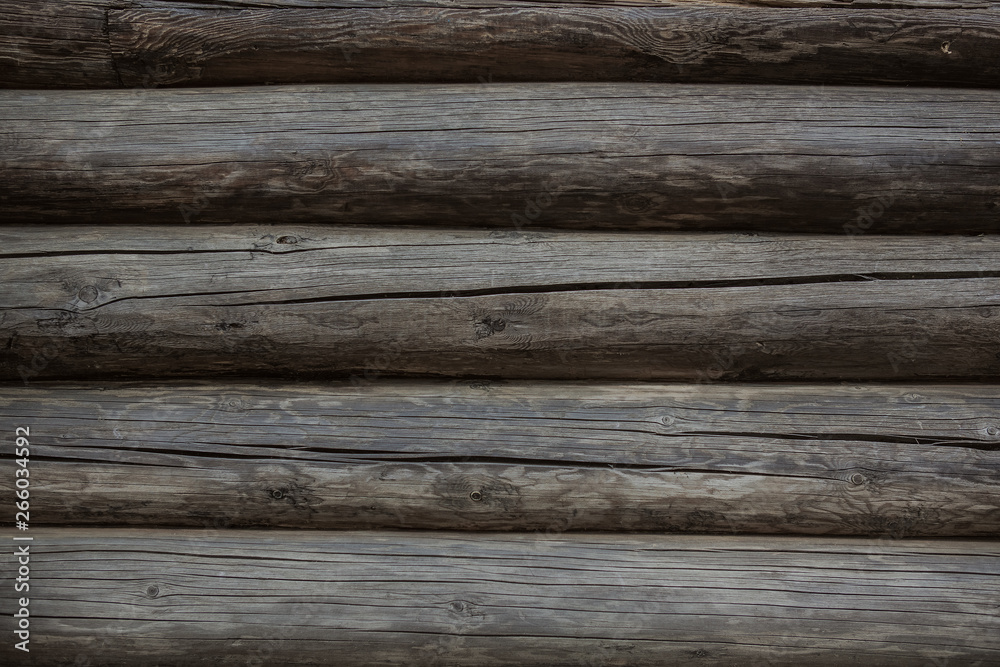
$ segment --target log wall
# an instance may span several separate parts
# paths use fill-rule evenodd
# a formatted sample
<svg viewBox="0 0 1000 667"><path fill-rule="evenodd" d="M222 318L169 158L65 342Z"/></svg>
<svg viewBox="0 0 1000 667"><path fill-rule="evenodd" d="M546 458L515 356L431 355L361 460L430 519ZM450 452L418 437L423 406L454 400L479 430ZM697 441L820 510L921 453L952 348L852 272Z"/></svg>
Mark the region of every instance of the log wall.
<svg viewBox="0 0 1000 667"><path fill-rule="evenodd" d="M11 513L0 573L15 584L0 596L0 664L92 667L320 665L749 666L976 667L1000 664L1000 79L1000 3L981 0L9 0L0 14L0 427L0 501Z"/></svg>

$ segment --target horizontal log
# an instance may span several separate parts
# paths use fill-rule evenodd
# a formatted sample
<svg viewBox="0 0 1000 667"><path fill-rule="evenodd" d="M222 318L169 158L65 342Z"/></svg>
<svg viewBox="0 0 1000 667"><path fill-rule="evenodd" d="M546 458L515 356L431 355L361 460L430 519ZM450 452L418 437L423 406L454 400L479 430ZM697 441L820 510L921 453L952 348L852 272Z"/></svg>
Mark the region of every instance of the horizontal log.
<svg viewBox="0 0 1000 667"><path fill-rule="evenodd" d="M609 81L712 82L723 83L898 84L1000 87L1000 14L994 11L914 10L910 11L748 8L710 4L675 7L589 7L528 3L506 8L414 7L407 0L380 8L322 9L133 9L110 12L108 26L115 64L123 85L227 85L265 83L382 82Z"/></svg>
<svg viewBox="0 0 1000 667"><path fill-rule="evenodd" d="M887 96L885 88L765 86L578 84L416 85L219 88L121 91L0 91L0 126L5 129L0 164L0 211L7 222L158 222L239 223L272 222L467 225L520 229L526 226L815 231L842 233L917 231L994 232L1000 229L1000 116L1000 91L900 89Z"/></svg>
<svg viewBox="0 0 1000 667"><path fill-rule="evenodd" d="M343 529L373 528L564 531L569 530L832 534L880 536L998 536L1000 530L1000 393L995 386L688 385L383 381L369 384L137 384L0 387L0 423L29 427L32 524ZM14 506L14 475L0 479L0 502Z"/></svg>
<svg viewBox="0 0 1000 667"><path fill-rule="evenodd" d="M662 3L582 3L383 0L379 2L195 2L96 0L11 0L1 22L0 87L43 88L334 82L461 82L587 80L857 84L905 84L1000 87L1000 19L992 2L864 3L867 8L836 2L792 2L790 7L761 7L762 3L682 2Z"/></svg>
<svg viewBox="0 0 1000 667"><path fill-rule="evenodd" d="M469 536L461 533L96 530L34 530L30 550L30 664L63 665L69 658L85 664L201 666L261 664L302 665L358 665L602 665L733 664L911 666L945 662L949 665L995 664L1000 658L1000 618L995 611L1000 589L1000 551L995 541L908 541L773 537L755 539L705 536L535 535ZM0 656L9 661L22 657L11 637L0 646ZM14 595L0 597L0 611L9 618L16 609ZM14 573L15 559L7 548L1 558L5 572Z"/></svg>
<svg viewBox="0 0 1000 667"><path fill-rule="evenodd" d="M482 8L540 6L554 8L580 6L667 7L685 7L708 6L728 8L750 7L797 8L824 8L845 9L845 0L406 0L406 6L435 7L469 6ZM238 8L248 9L259 8L302 9L307 8L352 8L369 7L388 8L399 6L398 0L128 0L129 6L145 8L203 9L210 8L220 10ZM850 9L994 9L1000 5L996 0L851 0ZM96 0L70 0L70 2L91 2ZM113 9L124 9L121 3Z"/></svg>
<svg viewBox="0 0 1000 667"><path fill-rule="evenodd" d="M1000 237L738 235L589 232L498 233L479 230L248 226L77 227L40 225L0 228L2 379L13 380L266 374L270 376L371 378L383 374L561 379L682 379L751 381L757 379L988 379L1000 377L1000 271Z"/></svg>

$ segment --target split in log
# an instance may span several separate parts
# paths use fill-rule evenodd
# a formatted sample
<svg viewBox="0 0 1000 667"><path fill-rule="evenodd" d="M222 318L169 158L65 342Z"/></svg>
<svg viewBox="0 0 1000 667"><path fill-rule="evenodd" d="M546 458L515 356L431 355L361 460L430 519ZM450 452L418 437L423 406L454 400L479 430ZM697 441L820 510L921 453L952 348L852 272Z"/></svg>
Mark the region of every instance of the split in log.
<svg viewBox="0 0 1000 667"><path fill-rule="evenodd" d="M7 222L244 223L283 221L308 223L473 225L520 229L527 226L852 232L995 232L1000 230L1000 91L886 88L566 83L562 84L400 85L172 89L145 91L0 91L0 125L4 130L0 167L0 211Z"/></svg>
<svg viewBox="0 0 1000 667"><path fill-rule="evenodd" d="M1000 393L996 386L685 385L449 382L416 383L384 380L373 384L187 384L8 387L0 389L0 422L30 425L32 525L193 526L211 528L283 527L323 529L375 528L564 531L569 530L832 534L879 536L998 536L1000 529ZM0 480L0 500L14 506L13 474Z"/></svg>
<svg viewBox="0 0 1000 667"><path fill-rule="evenodd" d="M8 0L0 26L6 44L0 48L0 87L37 88L371 82L624 81L832 84L889 84L1000 87L1000 18L991 2L867 2L845 7L843 2L790 2L791 7L762 7L760 3L681 2L667 3L570 3L497 1L391 0L356 2L196 2L96 0Z"/></svg>
<svg viewBox="0 0 1000 667"><path fill-rule="evenodd" d="M541 379L679 379L754 381L761 379L994 379L1000 377L1000 237L749 235L588 232L503 233L474 230L380 228L209 226L87 227L39 225L0 228L2 379L27 381L81 378L266 375L304 378L371 377L383 374Z"/></svg>
<svg viewBox="0 0 1000 667"><path fill-rule="evenodd" d="M268 663L284 665L622 665L658 667L678 664L816 666L991 665L1000 662L1000 551L996 542L760 537L562 535L557 537L409 532L343 532L55 529L35 531L30 548L31 665L63 665L69 659L92 665L213 667ZM20 656L9 639L0 646L0 657L9 662ZM0 597L0 610L9 619L15 609L13 595ZM16 560L6 548L2 560L5 572L14 572Z"/></svg>

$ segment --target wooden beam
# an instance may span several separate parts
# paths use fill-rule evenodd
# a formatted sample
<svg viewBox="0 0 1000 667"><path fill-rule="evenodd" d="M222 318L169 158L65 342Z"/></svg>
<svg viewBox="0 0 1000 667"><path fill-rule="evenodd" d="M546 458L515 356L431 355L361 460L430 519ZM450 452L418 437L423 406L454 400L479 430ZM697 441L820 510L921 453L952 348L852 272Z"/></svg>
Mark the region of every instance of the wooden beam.
<svg viewBox="0 0 1000 667"><path fill-rule="evenodd" d="M373 528L561 531L570 530L833 534L881 536L995 536L1000 533L1000 390L989 385L688 385L383 381L371 383L294 384L242 383L46 385L0 389L0 422L29 427L32 525L182 526L220 528L273 527L327 529ZM2 497L14 506L13 474L1 479Z"/></svg>
<svg viewBox="0 0 1000 667"><path fill-rule="evenodd" d="M987 379L999 377L1000 237L840 236L545 232L505 233L471 230L262 226L63 227L39 225L0 229L0 276L6 288L0 296L1 378L26 381L104 377L178 377L255 374L320 378L393 374L551 379L696 379L701 381L775 379Z"/></svg>
<svg viewBox="0 0 1000 667"><path fill-rule="evenodd" d="M0 125L5 131L0 175L0 209L8 222L148 222L249 223L274 221L385 224L471 225L518 229L528 226L819 231L842 233L915 231L996 232L1000 221L1000 116L1000 91L925 89L771 87L577 83L571 84L323 86L117 91L0 91Z"/></svg>
<svg viewBox="0 0 1000 667"><path fill-rule="evenodd" d="M785 2L625 2L621 3L409 0L313 2L182 2L147 0L10 0L1 20L0 86L24 88L115 87L323 82L475 82L546 80L928 85L994 87L1000 85L1000 21L991 2Z"/></svg>
<svg viewBox="0 0 1000 667"><path fill-rule="evenodd" d="M893 84L1000 87L1000 16L995 11L895 10L753 8L707 3L644 7L594 6L527 2L499 8L471 5L417 6L405 0L374 8L180 9L163 2L164 9L128 9L109 13L109 30L114 56L123 85L226 85L264 83L380 82L625 81L832 84Z"/></svg>
<svg viewBox="0 0 1000 667"><path fill-rule="evenodd" d="M995 608L1000 591L1000 552L995 541L909 541L764 537L758 539L708 536L524 535L472 536L452 533L99 530L34 530L30 550L30 651L33 665L65 664L67 657L94 664L113 656L115 665L318 665L370 665L374 664L611 665L661 666L697 660L703 664L843 665L995 664L1000 658L1000 626ZM10 637L0 647L0 654L7 662L21 656ZM0 608L9 617L16 609L13 595L5 595ZM13 573L15 557L4 549L4 570Z"/></svg>

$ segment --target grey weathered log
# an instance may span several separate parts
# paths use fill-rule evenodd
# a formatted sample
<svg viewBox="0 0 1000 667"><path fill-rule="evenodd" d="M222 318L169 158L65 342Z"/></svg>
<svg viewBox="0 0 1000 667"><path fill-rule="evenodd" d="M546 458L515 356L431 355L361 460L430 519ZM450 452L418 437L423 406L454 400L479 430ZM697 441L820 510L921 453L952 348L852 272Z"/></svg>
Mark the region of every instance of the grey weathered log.
<svg viewBox="0 0 1000 667"><path fill-rule="evenodd" d="M844 236L626 233L618 232L530 232L306 226L36 226L0 227L0 338L3 350L0 377L10 380L262 374L321 378L388 374L556 379L923 379L1000 377L1000 237Z"/></svg>
<svg viewBox="0 0 1000 667"><path fill-rule="evenodd" d="M831 87L563 83L559 84L293 86L112 91L0 91L0 126L4 130L0 167L0 213L7 222L272 222L466 225L517 228L528 226L878 232L919 231L994 232L1000 229L1000 91Z"/></svg>
<svg viewBox="0 0 1000 667"><path fill-rule="evenodd" d="M582 535L470 535L460 533L52 529L33 531L30 553L31 665L85 664L126 666L349 665L622 665L658 667L678 664L866 666L991 665L1000 661L1000 553L998 542L761 537ZM0 645L0 657L12 664L23 658L10 637ZM13 594L0 597L0 612L9 619L16 608ZM15 572L11 548L0 557L5 574Z"/></svg>
<svg viewBox="0 0 1000 667"><path fill-rule="evenodd" d="M571 530L837 534L897 537L1000 535L1000 390L994 385L692 385L382 381L373 383L102 384L0 387L0 423L30 427L31 525L191 526L338 529L377 528L558 531ZM0 500L13 507L13 474L0 478Z"/></svg>
<svg viewBox="0 0 1000 667"><path fill-rule="evenodd" d="M761 6L774 3L672 2L622 3L407 0L368 2L180 2L150 0L8 0L0 26L0 87L44 88L375 81L474 82L547 80L909 84L995 87L1000 85L1000 18L991 2L873 2L846 6L843 2L789 2L787 7Z"/></svg>

